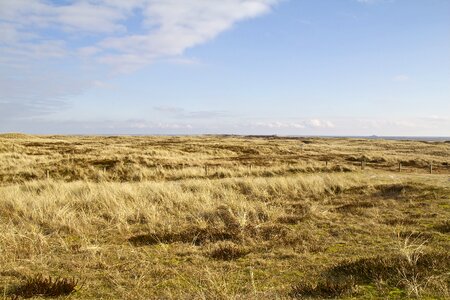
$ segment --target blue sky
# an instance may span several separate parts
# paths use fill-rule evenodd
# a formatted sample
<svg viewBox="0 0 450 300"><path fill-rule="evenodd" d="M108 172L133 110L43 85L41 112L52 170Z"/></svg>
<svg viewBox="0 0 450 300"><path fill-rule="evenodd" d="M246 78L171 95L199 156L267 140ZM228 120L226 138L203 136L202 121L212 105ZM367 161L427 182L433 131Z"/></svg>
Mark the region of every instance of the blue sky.
<svg viewBox="0 0 450 300"><path fill-rule="evenodd" d="M210 133L314 135L410 135L450 136L450 1L444 0L130 0L82 0L76 1L0 0L0 132L108 134L187 134Z"/></svg>

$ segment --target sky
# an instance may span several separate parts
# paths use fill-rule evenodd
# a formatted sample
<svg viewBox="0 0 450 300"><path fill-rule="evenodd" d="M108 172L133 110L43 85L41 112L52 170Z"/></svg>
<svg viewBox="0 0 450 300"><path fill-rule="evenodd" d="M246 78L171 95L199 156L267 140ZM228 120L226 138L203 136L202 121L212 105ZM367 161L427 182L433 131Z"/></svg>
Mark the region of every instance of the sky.
<svg viewBox="0 0 450 300"><path fill-rule="evenodd" d="M430 136L450 136L450 0L113 0L0 0L0 132L19 132L40 134L227 134Z"/></svg>

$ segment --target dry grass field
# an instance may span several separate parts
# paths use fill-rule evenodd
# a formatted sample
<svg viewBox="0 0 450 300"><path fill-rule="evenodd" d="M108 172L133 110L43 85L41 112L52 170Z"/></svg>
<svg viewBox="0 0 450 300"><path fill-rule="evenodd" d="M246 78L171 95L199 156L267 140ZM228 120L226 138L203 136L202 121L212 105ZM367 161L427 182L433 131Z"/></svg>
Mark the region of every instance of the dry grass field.
<svg viewBox="0 0 450 300"><path fill-rule="evenodd" d="M400 299L407 298L450 299L450 142L433 142L326 138L300 138L213 136L191 137L98 137L76 136L33 136L3 133L0 137L0 299L46 298L51 297L78 299Z"/></svg>

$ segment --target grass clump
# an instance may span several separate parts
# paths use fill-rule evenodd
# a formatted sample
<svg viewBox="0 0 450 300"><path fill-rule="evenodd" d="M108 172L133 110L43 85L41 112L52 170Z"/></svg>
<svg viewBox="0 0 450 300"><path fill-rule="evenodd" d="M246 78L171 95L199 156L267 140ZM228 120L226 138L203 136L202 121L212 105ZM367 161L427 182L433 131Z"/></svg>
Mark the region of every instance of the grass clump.
<svg viewBox="0 0 450 300"><path fill-rule="evenodd" d="M333 298L354 295L365 291L362 287L376 287L376 291L380 297L388 297L394 291L410 297L424 297L430 295L444 297L449 296L450 276L448 272L450 268L450 253L445 251L425 251L425 244L416 244L417 239L405 238L399 245L395 254L370 256L351 260L345 260L321 272L316 283L304 282L292 286L291 296L295 298L307 297L316 298Z"/></svg>
<svg viewBox="0 0 450 300"><path fill-rule="evenodd" d="M450 221L448 220L444 221L442 223L435 226L434 225L434 229L438 231L439 232L446 234L450 233Z"/></svg>
<svg viewBox="0 0 450 300"><path fill-rule="evenodd" d="M293 215L287 214L285 214L277 218L277 222L283 224L297 224L304 220L306 218L303 216Z"/></svg>
<svg viewBox="0 0 450 300"><path fill-rule="evenodd" d="M14 288L10 295L14 299L27 298L38 297L36 296L45 297L53 297L66 296L74 292L78 283L77 279L71 278L65 278L59 277L55 278L49 277L45 277L39 273L38 275L26 278L24 282Z"/></svg>
<svg viewBox="0 0 450 300"><path fill-rule="evenodd" d="M249 253L249 251L241 246L229 241L223 241L225 242L220 242L214 245L211 251L210 252L210 257L214 259L228 261L237 259L243 257Z"/></svg>
<svg viewBox="0 0 450 300"><path fill-rule="evenodd" d="M304 282L293 286L289 294L289 296L296 299L311 298L329 299L348 295L352 295L356 290L356 286L353 280L350 278L347 280L341 281L343 280L338 281L327 278L314 283L308 282Z"/></svg>
<svg viewBox="0 0 450 300"><path fill-rule="evenodd" d="M393 288L399 288L407 291L410 296L418 297L429 292L438 295L439 291L434 288L435 284L441 281L448 282L440 287L442 296L447 294L449 289L450 277L447 271L450 267L450 253L446 252L434 252L422 253L415 250L417 249L404 249L404 253L400 255L384 256L379 256L363 258L353 261L344 262L329 269L325 274L326 278L333 278L341 280L348 280L353 279L358 284L367 284L382 285Z"/></svg>
<svg viewBox="0 0 450 300"><path fill-rule="evenodd" d="M362 283L369 283L376 280L386 280L399 281L402 272L406 275L420 274L424 277L430 275L438 270L443 270L450 267L450 254L442 252L431 252L423 254L418 257L396 256L379 256L363 258L353 261L344 262L329 269L328 274L331 277L347 277L352 276Z"/></svg>
<svg viewBox="0 0 450 300"><path fill-rule="evenodd" d="M138 246L153 245L161 243L169 244L178 242L183 243L190 243L196 245L203 245L208 242L224 241L229 240L239 240L240 238L238 233L234 232L229 232L224 229L209 227L204 228L195 226L176 232L171 232L148 234L141 234L130 237L128 240L132 245Z"/></svg>

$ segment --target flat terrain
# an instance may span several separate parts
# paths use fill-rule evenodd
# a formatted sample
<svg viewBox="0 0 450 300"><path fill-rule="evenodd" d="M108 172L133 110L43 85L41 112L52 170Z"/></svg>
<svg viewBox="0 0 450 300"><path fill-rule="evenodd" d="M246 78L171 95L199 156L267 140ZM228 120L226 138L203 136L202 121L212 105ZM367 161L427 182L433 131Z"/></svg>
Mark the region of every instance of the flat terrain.
<svg viewBox="0 0 450 300"><path fill-rule="evenodd" d="M124 137L34 136L3 133L0 137L0 299L10 299L58 297L76 299L293 299L297 298L388 299L417 298L450 299L450 142L395 141L389 140L213 136L191 137Z"/></svg>

